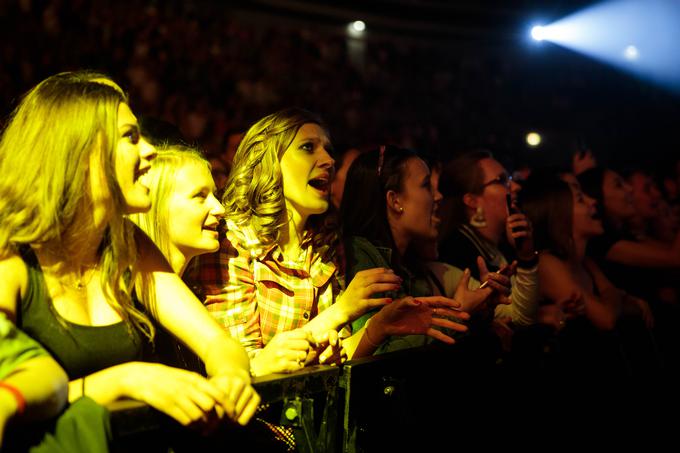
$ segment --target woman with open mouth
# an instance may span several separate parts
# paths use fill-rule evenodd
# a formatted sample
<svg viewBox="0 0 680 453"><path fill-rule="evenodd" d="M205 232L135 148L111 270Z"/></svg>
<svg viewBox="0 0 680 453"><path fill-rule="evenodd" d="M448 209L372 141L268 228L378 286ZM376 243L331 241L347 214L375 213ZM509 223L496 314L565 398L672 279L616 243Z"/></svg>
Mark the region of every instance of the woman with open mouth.
<svg viewBox="0 0 680 453"><path fill-rule="evenodd" d="M584 194L576 177L570 173L558 173L551 171L535 171L529 178L523 191L523 207L535 227L536 244L540 251L539 273L541 293L545 301L542 307L542 320L553 327L559 335L560 341L559 370L561 375L604 373L614 376L626 375L633 364L623 345L627 331L620 329L619 323L621 312L627 305L646 306L645 302L627 294L612 283L605 275L595 261L586 254L588 243L604 233L603 224L594 199ZM636 349L640 348L642 343L638 342Z"/></svg>
<svg viewBox="0 0 680 453"><path fill-rule="evenodd" d="M51 76L29 91L18 105L0 139L0 265L0 272L5 280L0 307L22 329L45 347L65 370L69 378L69 401L83 398L103 405L125 397L145 402L184 425L210 423L224 415L245 425L254 413L260 399L250 384L249 361L246 352L217 325L151 242L125 215L147 211L152 203L145 180L156 151L140 134L138 123L121 88L105 75L87 72L69 72ZM141 360L144 344L153 341L155 329L150 316L204 360L209 378L183 370Z"/></svg>
<svg viewBox="0 0 680 453"><path fill-rule="evenodd" d="M357 273L347 285L343 285L339 264L337 223L329 201L329 189L333 174L332 148L326 126L316 114L300 109L287 109L262 118L248 130L235 155L233 169L223 196L228 241L223 243L218 254L199 256L198 273L189 272L188 279L192 287L201 287L208 309L250 353L252 374L257 375L279 372L293 372L311 363L337 363L345 358L371 354L376 347L369 348L364 329L350 331L348 324L371 309L383 306L389 312L398 310L402 317L420 318L420 310L391 303L390 298L372 298L372 294L397 290L402 280L390 269L376 268ZM442 315L446 312L449 302L442 302ZM428 317L425 332L432 327Z"/></svg>
<svg viewBox="0 0 680 453"><path fill-rule="evenodd" d="M464 272L453 300L445 297L445 290L437 287L438 280L430 275L419 250L412 250L415 245L422 247L429 241L436 241L439 223L438 210L442 197L437 188L433 186L429 166L413 151L393 146L382 146L358 156L348 171L341 212L341 216L345 237L348 279L366 269L378 266L390 268L402 279L402 286L381 296L393 298L392 306L412 306L423 313L423 323L419 325L404 323L402 331L392 328L393 323L384 321L395 314L384 308L370 311L353 323L353 329L365 328L371 343L364 346L378 353L427 345L433 338L449 344L454 343L456 332L464 332L468 327L455 321L465 321L470 317L464 310L477 306L491 295L491 288L483 289L476 293L466 291L470 273ZM493 277L507 283L508 277L497 275Z"/></svg>

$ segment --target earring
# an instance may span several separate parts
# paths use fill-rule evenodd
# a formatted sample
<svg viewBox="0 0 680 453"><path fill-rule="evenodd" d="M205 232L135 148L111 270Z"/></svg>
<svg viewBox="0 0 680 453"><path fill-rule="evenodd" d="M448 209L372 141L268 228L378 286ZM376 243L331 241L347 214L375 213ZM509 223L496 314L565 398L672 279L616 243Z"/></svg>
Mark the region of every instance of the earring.
<svg viewBox="0 0 680 453"><path fill-rule="evenodd" d="M399 207L399 212L402 213L404 212L404 208L403 207Z"/></svg>
<svg viewBox="0 0 680 453"><path fill-rule="evenodd" d="M471 226L478 228L482 228L487 226L486 220L484 216L484 212L482 207L478 206L475 213L474 214L471 218L469 222Z"/></svg>

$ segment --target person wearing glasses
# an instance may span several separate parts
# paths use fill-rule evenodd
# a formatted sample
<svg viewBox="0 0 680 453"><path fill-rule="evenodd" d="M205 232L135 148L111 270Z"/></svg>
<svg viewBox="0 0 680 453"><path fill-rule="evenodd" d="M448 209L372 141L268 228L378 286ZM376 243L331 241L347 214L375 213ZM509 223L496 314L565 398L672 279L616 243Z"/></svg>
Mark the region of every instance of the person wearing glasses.
<svg viewBox="0 0 680 453"><path fill-rule="evenodd" d="M469 268L472 272L472 284L481 281L477 266L482 260L489 270L509 274L513 271L511 263L517 261L516 270L511 279L512 291L509 304L499 304L493 310L475 314L472 323L490 326L493 320L498 332L510 333L516 326L529 326L535 324L539 298L537 258L534 248L531 224L517 206L517 195L521 188L512 179L505 168L486 150L467 152L456 157L445 166L440 181L440 187L445 198L447 208L451 210L451 225L449 231L442 231L444 238L440 245L440 260L462 269Z"/></svg>

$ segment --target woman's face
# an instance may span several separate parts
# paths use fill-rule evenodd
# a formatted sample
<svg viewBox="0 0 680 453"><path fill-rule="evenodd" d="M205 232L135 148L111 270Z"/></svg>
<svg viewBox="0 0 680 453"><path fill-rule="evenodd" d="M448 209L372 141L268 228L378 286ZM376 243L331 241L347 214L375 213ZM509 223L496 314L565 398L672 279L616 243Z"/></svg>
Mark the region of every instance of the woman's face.
<svg viewBox="0 0 680 453"><path fill-rule="evenodd" d="M329 138L322 127L313 123L306 123L298 131L290 146L286 149L280 162L283 182L283 190L288 210L299 216L299 220L305 221L311 215L324 213L328 209L329 201L331 174L334 162L330 155L331 145Z"/></svg>
<svg viewBox="0 0 680 453"><path fill-rule="evenodd" d="M659 204L662 198L659 188L649 176L640 172L636 172L631 175L629 180L632 190L633 203L636 213L644 219L655 219L659 214Z"/></svg>
<svg viewBox="0 0 680 453"><path fill-rule="evenodd" d="M519 185L512 181L504 167L497 160L490 158L483 158L478 164L483 174L483 186L481 194L479 196L479 202L483 209L487 224L496 228L502 228L506 221L508 214L506 195L510 192L514 202L520 189Z"/></svg>
<svg viewBox="0 0 680 453"><path fill-rule="evenodd" d="M596 201L583 193L576 177L572 174L565 174L560 178L569 184L572 194L572 236L577 237L588 238L597 236L604 233L602 223L598 216L596 205Z"/></svg>
<svg viewBox="0 0 680 453"><path fill-rule="evenodd" d="M140 134L137 120L126 103L120 103L118 110L118 140L115 153L115 167L116 177L126 203L128 214L148 211L151 205L149 190L144 184L140 177L145 174L150 167L150 162L155 155L155 148L144 139Z"/></svg>
<svg viewBox="0 0 680 453"><path fill-rule="evenodd" d="M205 164L198 162L190 162L176 172L173 190L168 194L167 211L166 219L169 219L168 234L171 248L182 254L187 260L198 255L215 251L219 249L218 232L219 219L223 217L225 210L214 194L216 187L210 172Z"/></svg>
<svg viewBox="0 0 680 453"><path fill-rule="evenodd" d="M397 222L401 230L407 233L410 239L436 239L440 222L437 212L442 196L436 187L432 187L432 182L429 168L422 159L414 157L407 160L404 168L403 189L398 195L400 206L403 210L392 221Z"/></svg>
<svg viewBox="0 0 680 453"><path fill-rule="evenodd" d="M607 170L604 175L603 183L602 187L604 208L606 215L615 220L621 221L632 218L636 214L633 202L632 191L631 186L627 184L623 178L615 172L611 170Z"/></svg>

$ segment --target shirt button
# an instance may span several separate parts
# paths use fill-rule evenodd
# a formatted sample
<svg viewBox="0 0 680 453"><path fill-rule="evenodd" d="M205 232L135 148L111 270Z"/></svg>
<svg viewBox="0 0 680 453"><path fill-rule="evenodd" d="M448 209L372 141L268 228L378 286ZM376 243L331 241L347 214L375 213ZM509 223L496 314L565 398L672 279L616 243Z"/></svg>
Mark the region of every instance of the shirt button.
<svg viewBox="0 0 680 453"><path fill-rule="evenodd" d="M306 320L308 320L310 316L310 313L307 311L306 310L303 314L303 318Z"/></svg>

